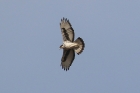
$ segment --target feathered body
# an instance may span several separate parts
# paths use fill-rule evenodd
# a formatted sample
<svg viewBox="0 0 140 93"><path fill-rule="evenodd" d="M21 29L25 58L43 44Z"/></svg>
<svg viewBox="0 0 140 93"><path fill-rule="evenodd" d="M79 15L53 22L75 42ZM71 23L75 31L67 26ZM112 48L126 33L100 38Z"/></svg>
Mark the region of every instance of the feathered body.
<svg viewBox="0 0 140 93"><path fill-rule="evenodd" d="M68 50L69 49L73 49L78 47L78 44L73 42L68 41L64 41L62 47L64 49Z"/></svg>

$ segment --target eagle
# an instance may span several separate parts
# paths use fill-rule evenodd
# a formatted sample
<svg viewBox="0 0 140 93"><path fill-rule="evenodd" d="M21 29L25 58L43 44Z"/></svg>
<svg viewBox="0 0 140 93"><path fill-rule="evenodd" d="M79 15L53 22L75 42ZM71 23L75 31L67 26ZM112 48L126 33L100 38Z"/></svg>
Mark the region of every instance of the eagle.
<svg viewBox="0 0 140 93"><path fill-rule="evenodd" d="M63 54L61 59L61 63L62 69L67 70L65 71L69 70L69 69L72 64L74 59L75 59L75 51L78 55L81 54L83 52L85 45L85 44L82 38L78 37L74 42L75 33L74 35L74 29L73 29L71 24L69 20L68 19L63 17L61 20L60 27L63 40L63 43L60 47L60 49L63 49Z"/></svg>

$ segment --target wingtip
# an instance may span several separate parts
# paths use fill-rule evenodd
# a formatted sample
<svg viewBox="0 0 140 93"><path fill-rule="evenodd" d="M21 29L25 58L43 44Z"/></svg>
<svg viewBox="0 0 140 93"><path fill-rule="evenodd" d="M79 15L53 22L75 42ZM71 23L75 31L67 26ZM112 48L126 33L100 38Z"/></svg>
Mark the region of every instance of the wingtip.
<svg viewBox="0 0 140 93"><path fill-rule="evenodd" d="M65 70L63 71L68 71L69 69L69 67L63 67L61 64L62 68L63 69Z"/></svg>
<svg viewBox="0 0 140 93"><path fill-rule="evenodd" d="M69 21L69 19L64 17L60 20L63 21L64 20L65 21Z"/></svg>

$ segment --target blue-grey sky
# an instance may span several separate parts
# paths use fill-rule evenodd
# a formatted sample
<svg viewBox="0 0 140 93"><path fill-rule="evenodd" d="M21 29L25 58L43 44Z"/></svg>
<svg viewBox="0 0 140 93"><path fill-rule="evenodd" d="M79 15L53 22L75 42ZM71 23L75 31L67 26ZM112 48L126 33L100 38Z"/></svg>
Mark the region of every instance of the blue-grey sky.
<svg viewBox="0 0 140 93"><path fill-rule="evenodd" d="M140 93L140 0L54 0L1 0L0 3L0 93ZM62 43L62 38L59 25L60 21L64 17L69 19L75 31L75 39L80 36L85 42L85 49L81 55L77 55L69 71L64 71L60 66L62 54L63 50L59 50L59 47Z"/></svg>

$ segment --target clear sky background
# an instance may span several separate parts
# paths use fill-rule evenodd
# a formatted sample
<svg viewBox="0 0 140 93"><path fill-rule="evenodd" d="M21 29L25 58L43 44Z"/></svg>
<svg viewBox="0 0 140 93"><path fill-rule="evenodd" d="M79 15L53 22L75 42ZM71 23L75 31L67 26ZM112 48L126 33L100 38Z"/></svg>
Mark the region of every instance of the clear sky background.
<svg viewBox="0 0 140 93"><path fill-rule="evenodd" d="M0 3L0 93L140 93L140 0L1 0ZM63 50L59 50L59 47L62 43L62 38L59 24L62 17L68 18L70 21L75 31L75 39L78 37L82 37L85 42L85 49L81 55L77 55L69 71L64 71L60 66L62 54Z"/></svg>

